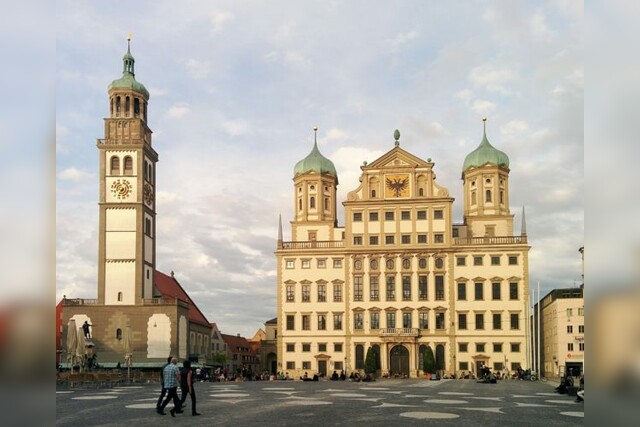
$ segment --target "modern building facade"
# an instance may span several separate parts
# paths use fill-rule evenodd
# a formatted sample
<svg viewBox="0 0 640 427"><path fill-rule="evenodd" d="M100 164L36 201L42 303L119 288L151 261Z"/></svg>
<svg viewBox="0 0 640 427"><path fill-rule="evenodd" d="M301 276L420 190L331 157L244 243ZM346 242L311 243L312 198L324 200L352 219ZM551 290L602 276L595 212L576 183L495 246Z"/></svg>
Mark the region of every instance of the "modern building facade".
<svg viewBox="0 0 640 427"><path fill-rule="evenodd" d="M528 282L528 245L523 216L521 233L516 236L509 204L509 160L506 154L494 148L484 134L481 144L465 158L462 169L464 217L458 224L453 217L453 199L446 188L437 183L432 159L425 160L401 148L397 130L393 148L375 161L362 164L359 187L349 192L343 204L345 209L344 226L338 225L336 196L338 177L334 164L321 154L315 141L310 154L295 165L293 173L293 213L290 241L284 241L281 221L277 246L277 368L295 377L306 371L329 375L334 371L363 369L367 350L375 351L380 375L418 376L422 367L422 354L431 346L439 368L448 372L475 371L483 362L500 371L526 367L528 344L526 337Z"/></svg>
<svg viewBox="0 0 640 427"><path fill-rule="evenodd" d="M126 353L131 354L134 366L161 366L169 355L204 363L211 355L211 325L171 272L170 276L156 270L156 183L158 155L152 145L152 132L147 124L149 92L135 77L134 66L135 62L129 47L123 58L123 75L108 86L108 103L109 115L105 120L105 136L97 142L99 157L99 217L97 299L74 299L65 297L62 301L63 313L61 319L64 331L65 343L69 321L73 319L78 327L86 321L91 325L91 343L101 365L124 363Z"/></svg>

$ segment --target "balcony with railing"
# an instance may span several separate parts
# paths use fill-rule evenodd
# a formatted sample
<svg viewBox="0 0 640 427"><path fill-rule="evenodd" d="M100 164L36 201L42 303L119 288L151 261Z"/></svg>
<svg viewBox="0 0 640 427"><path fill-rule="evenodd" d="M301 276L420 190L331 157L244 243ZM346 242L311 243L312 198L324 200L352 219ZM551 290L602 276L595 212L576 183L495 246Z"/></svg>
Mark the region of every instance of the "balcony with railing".
<svg viewBox="0 0 640 427"><path fill-rule="evenodd" d="M279 245L279 249L301 249L334 248L344 248L344 241L317 241L313 240L311 241L287 241L281 242L281 245Z"/></svg>
<svg viewBox="0 0 640 427"><path fill-rule="evenodd" d="M95 305L98 303L98 299L91 299L77 298L73 299L65 298L63 300L63 304L66 305Z"/></svg>
<svg viewBox="0 0 640 427"><path fill-rule="evenodd" d="M385 328L380 331L380 337L417 337L419 334L419 329L415 328Z"/></svg>
<svg viewBox="0 0 640 427"><path fill-rule="evenodd" d="M494 236L472 237L457 237L453 239L454 245L474 245L497 244L527 244L527 235L522 235L520 236Z"/></svg>

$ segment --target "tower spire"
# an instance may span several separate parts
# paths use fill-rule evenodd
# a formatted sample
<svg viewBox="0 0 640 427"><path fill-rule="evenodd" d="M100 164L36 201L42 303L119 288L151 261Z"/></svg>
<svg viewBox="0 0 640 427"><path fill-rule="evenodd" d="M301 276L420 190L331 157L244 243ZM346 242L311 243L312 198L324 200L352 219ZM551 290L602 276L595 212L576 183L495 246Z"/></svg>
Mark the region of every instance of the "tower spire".
<svg viewBox="0 0 640 427"><path fill-rule="evenodd" d="M522 213L521 230L521 236L527 236L526 225L525 208L523 205L522 209Z"/></svg>
<svg viewBox="0 0 640 427"><path fill-rule="evenodd" d="M135 77L134 68L134 64L135 60L130 51L131 32L129 32L127 36L127 51L123 58L123 75L129 74Z"/></svg>
<svg viewBox="0 0 640 427"><path fill-rule="evenodd" d="M282 248L283 244L283 238L282 225L282 221L281 214L279 214L278 234L278 238L277 243L278 248Z"/></svg>
<svg viewBox="0 0 640 427"><path fill-rule="evenodd" d="M314 147L317 147L317 136L318 126L314 126L313 128L314 134Z"/></svg>

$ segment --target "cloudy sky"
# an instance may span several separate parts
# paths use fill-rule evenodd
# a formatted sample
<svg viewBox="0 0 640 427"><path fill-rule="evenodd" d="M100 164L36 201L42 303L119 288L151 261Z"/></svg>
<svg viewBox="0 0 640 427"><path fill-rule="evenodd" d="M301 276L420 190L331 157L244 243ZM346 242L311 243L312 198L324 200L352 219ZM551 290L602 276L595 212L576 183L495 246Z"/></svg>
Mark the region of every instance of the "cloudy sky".
<svg viewBox="0 0 640 427"><path fill-rule="evenodd" d="M580 283L579 247L584 244L582 4L575 1L404 1L400 2L332 1L187 1L178 8L176 2L84 2L57 1L56 146L56 301L62 297L89 298L97 297L98 156L95 140L104 136L103 119L108 114L107 85L121 75L127 33L131 31L136 78L150 90L149 121L159 158L157 177L157 268L166 273L172 271L210 321L217 322L224 333L251 335L268 319L275 317L276 276L274 255L279 214L283 215L285 241L291 236L288 225L293 213L292 169L312 149L313 126L319 126L319 150L334 162L339 175L339 201L358 185L359 165L393 149L393 130L401 130L401 147L420 157L433 159L438 182L455 196L455 222L462 222L461 168L465 155L477 147L482 137L482 116L488 116L487 132L490 142L510 156L511 208L519 234L521 206L525 206L530 244L530 283L540 281L543 292Z"/></svg>

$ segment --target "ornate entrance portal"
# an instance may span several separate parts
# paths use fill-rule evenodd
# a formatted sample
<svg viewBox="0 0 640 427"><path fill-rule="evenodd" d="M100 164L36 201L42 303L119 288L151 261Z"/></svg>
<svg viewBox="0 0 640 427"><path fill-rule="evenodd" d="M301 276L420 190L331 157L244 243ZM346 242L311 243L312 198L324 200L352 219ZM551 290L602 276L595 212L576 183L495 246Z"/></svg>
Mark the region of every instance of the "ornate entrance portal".
<svg viewBox="0 0 640 427"><path fill-rule="evenodd" d="M409 351L405 347L401 345L397 345L392 348L390 352L390 375L396 375L396 374L409 376Z"/></svg>

